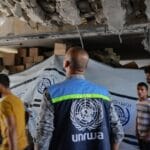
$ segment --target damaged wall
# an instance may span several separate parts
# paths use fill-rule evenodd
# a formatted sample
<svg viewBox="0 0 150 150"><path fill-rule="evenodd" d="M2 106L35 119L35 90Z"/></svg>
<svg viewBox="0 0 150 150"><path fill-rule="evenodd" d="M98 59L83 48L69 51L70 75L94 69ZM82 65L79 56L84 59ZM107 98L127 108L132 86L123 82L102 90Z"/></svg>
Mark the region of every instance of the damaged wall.
<svg viewBox="0 0 150 150"><path fill-rule="evenodd" d="M120 0L122 1L122 5L126 10L126 25L134 24L138 24L147 22L148 20L147 21L146 10L146 6L144 2L146 1L144 0Z"/></svg>
<svg viewBox="0 0 150 150"><path fill-rule="evenodd" d="M102 1L103 10L105 15L107 19L107 23L110 30L117 32L121 32L121 30L122 30L125 23L125 11L121 5L121 1L119 0L106 0Z"/></svg>
<svg viewBox="0 0 150 150"><path fill-rule="evenodd" d="M86 26L108 26L110 31L118 33L124 27L131 25L143 23L148 23L148 18L150 18L150 1L148 0L92 0L4 0L0 2L0 16L15 17L27 23L30 27L37 26L46 26L47 28L51 28L51 32L55 28L62 31L62 28L68 28L68 25L72 26L77 25Z"/></svg>
<svg viewBox="0 0 150 150"><path fill-rule="evenodd" d="M38 25L32 22L31 24L30 22L30 25L25 22L19 20L18 18L10 17L11 18L7 18L4 23L0 26L0 37L3 37L8 36L6 37L20 35L27 34L25 35L32 34L37 34L51 32L58 32L58 27L56 26L52 28L51 28L47 26Z"/></svg>
<svg viewBox="0 0 150 150"><path fill-rule="evenodd" d="M81 24L81 19L79 13L80 13L78 9L74 0L69 0L71 1L65 0L56 0L56 7L57 13L58 11L60 16L64 22L72 25L77 25Z"/></svg>
<svg viewBox="0 0 150 150"><path fill-rule="evenodd" d="M150 20L150 0L145 0L146 10L146 14L149 20Z"/></svg>

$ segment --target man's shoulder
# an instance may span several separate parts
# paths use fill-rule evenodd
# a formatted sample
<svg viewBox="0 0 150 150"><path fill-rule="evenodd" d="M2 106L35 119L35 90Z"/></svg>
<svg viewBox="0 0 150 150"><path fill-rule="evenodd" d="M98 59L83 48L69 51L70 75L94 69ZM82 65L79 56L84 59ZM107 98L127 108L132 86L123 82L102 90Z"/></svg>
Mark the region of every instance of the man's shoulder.
<svg viewBox="0 0 150 150"><path fill-rule="evenodd" d="M59 87L59 88L63 86L64 85L66 81L63 81L52 85L47 88L47 89L51 89Z"/></svg>
<svg viewBox="0 0 150 150"><path fill-rule="evenodd" d="M12 97L14 96L10 95L8 95L2 98L1 99L1 104L10 103L12 102Z"/></svg>
<svg viewBox="0 0 150 150"><path fill-rule="evenodd" d="M21 99L17 96L13 94L9 95L6 97L5 103L6 102L13 105L23 105L23 103Z"/></svg>
<svg viewBox="0 0 150 150"><path fill-rule="evenodd" d="M7 109L11 107L12 107L13 102L12 99L11 100L9 95L7 96L6 96L2 98L1 97L0 105L0 109L4 109L3 110L7 108Z"/></svg>
<svg viewBox="0 0 150 150"><path fill-rule="evenodd" d="M94 87L92 88L98 91L107 95L109 94L108 88L102 85L92 82L88 80L86 80L88 84L92 87Z"/></svg>
<svg viewBox="0 0 150 150"><path fill-rule="evenodd" d="M17 96L13 94L10 95L9 96L8 94L7 99L13 99L14 100L21 101L21 99Z"/></svg>
<svg viewBox="0 0 150 150"><path fill-rule="evenodd" d="M2 106L3 108L6 102L7 103L6 99L7 101L6 97L4 97L0 99L0 110Z"/></svg>
<svg viewBox="0 0 150 150"><path fill-rule="evenodd" d="M147 100L143 101L139 101L137 102L137 106L141 108L148 107L150 107L150 100Z"/></svg>
<svg viewBox="0 0 150 150"><path fill-rule="evenodd" d="M98 84L97 84L86 79L80 79L75 81L79 82L78 81L85 84L85 87L87 85L94 88L98 90L100 90L108 92L108 90L105 86ZM70 84L73 83L71 80L65 80L61 82L50 86L51 87L47 87L51 89L59 87L57 88L62 88L60 87L64 88L64 86L72 85ZM81 85L77 83L76 85L79 86Z"/></svg>
<svg viewBox="0 0 150 150"><path fill-rule="evenodd" d="M106 87L100 84L98 84L94 82L92 82L88 80L86 80L87 82L96 88L103 89L104 90L108 90Z"/></svg>

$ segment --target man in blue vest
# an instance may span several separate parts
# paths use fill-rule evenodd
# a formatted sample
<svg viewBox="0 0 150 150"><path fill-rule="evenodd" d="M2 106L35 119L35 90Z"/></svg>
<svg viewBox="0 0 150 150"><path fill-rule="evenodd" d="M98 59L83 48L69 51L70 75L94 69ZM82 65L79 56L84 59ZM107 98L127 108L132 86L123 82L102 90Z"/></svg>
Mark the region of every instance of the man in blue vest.
<svg viewBox="0 0 150 150"><path fill-rule="evenodd" d="M44 99L41 111L41 114L38 128L37 129L36 148L40 150L97 150L119 150L119 145L122 140L124 136L123 129L116 112L113 104L110 99L108 90L104 87L96 85L85 79L84 74L87 67L88 62L89 58L88 53L83 49L77 47L73 47L68 50L65 56L64 61L64 66L66 73L67 79L61 83L51 86L46 90ZM44 148L48 139L49 141L49 148L48 146Z"/></svg>

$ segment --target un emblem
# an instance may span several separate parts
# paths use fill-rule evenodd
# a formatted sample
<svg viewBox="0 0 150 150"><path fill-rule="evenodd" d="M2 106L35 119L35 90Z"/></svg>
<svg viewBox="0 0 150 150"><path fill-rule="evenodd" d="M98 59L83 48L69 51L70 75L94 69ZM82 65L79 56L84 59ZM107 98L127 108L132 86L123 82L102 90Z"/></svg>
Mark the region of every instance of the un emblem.
<svg viewBox="0 0 150 150"><path fill-rule="evenodd" d="M42 78L42 79L39 84L38 87L38 92L41 94L43 94L46 87L50 86L51 85L51 81L47 78Z"/></svg>
<svg viewBox="0 0 150 150"><path fill-rule="evenodd" d="M72 123L75 127L77 129L80 131L85 131L87 129L89 130L96 129L100 124L103 120L103 116L104 116L103 112L103 108L101 102L97 100L93 99L89 100L91 99L86 100L87 99L83 100L77 100L72 103L71 110L70 118L72 122Z"/></svg>
<svg viewBox="0 0 150 150"><path fill-rule="evenodd" d="M124 126L128 123L130 118L130 114L128 108L126 107L121 107L118 105L114 105L117 113L121 122L122 125Z"/></svg>

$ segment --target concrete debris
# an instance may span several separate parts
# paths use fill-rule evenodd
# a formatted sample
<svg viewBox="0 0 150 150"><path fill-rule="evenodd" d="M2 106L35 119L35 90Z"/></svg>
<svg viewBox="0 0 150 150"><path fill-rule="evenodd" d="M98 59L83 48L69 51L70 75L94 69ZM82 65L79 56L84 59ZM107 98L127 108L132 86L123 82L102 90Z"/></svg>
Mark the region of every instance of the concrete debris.
<svg viewBox="0 0 150 150"><path fill-rule="evenodd" d="M19 17L19 18L22 17L23 13L22 15L22 9L19 3L16 3L14 9L12 9L13 11L14 16Z"/></svg>
<svg viewBox="0 0 150 150"><path fill-rule="evenodd" d="M31 20L27 15L25 11L22 9L22 17L21 15L20 20L25 21L23 22L28 22L28 24Z"/></svg>
<svg viewBox="0 0 150 150"><path fill-rule="evenodd" d="M125 10L126 8L126 15L129 15L133 13L133 8L131 4L133 3L129 1L131 0L121 0L122 5L124 8Z"/></svg>
<svg viewBox="0 0 150 150"><path fill-rule="evenodd" d="M108 26L110 30L118 33L119 32L122 30L125 23L125 13L126 13L124 9L123 9L121 5L121 1L119 0L102 0L102 4L104 15L106 16L107 20Z"/></svg>
<svg viewBox="0 0 150 150"><path fill-rule="evenodd" d="M126 10L126 24L128 25L132 24L136 24L139 23L139 24L147 21L146 14L145 15L146 11L145 0L121 0L122 5Z"/></svg>
<svg viewBox="0 0 150 150"><path fill-rule="evenodd" d="M101 24L106 24L107 20L104 15L102 10L102 9L98 11L100 12L97 12L95 16L96 22L96 23Z"/></svg>
<svg viewBox="0 0 150 150"><path fill-rule="evenodd" d="M145 0L146 10L146 14L149 20L150 20L150 0Z"/></svg>
<svg viewBox="0 0 150 150"><path fill-rule="evenodd" d="M74 0L56 0L56 9L59 14L60 15L64 22L72 25L77 25L81 24L81 19L79 13L79 11Z"/></svg>
<svg viewBox="0 0 150 150"><path fill-rule="evenodd" d="M0 7L0 11L3 15L4 13L6 17L8 17L12 15L12 14L11 10L7 7L5 5L1 4Z"/></svg>
<svg viewBox="0 0 150 150"><path fill-rule="evenodd" d="M55 3L51 2L47 3L47 1L43 1L39 0L38 3L41 7L46 13L53 13L57 10L56 9Z"/></svg>
<svg viewBox="0 0 150 150"><path fill-rule="evenodd" d="M50 27L54 26L61 27L66 24L74 25L87 24L96 24L101 25L103 24L108 25L110 31L115 32L120 32L125 25L132 24L136 24L140 21L145 23L147 18L150 20L150 0L144 0L146 1L140 0L0 0L0 14L5 14L5 16L14 16L28 23L32 21L32 22L46 26Z"/></svg>
<svg viewBox="0 0 150 150"><path fill-rule="evenodd" d="M56 25L62 25L62 21L58 14L56 13L54 14L53 14L51 18L51 22Z"/></svg>
<svg viewBox="0 0 150 150"><path fill-rule="evenodd" d="M4 0L7 6L12 7L16 4L15 3L13 0Z"/></svg>
<svg viewBox="0 0 150 150"><path fill-rule="evenodd" d="M78 3L78 7L82 13L87 13L91 11L90 4L86 1L79 1Z"/></svg>
<svg viewBox="0 0 150 150"><path fill-rule="evenodd" d="M105 49L100 51L96 50L98 51L94 51L90 52L90 56L94 59L101 62L108 64L115 67L120 67L121 66L119 62L120 62L120 56L115 53L112 48L107 48Z"/></svg>
<svg viewBox="0 0 150 150"><path fill-rule="evenodd" d="M149 52L150 54L150 26L148 26L146 30L145 28L145 38L142 42L143 45L145 50Z"/></svg>
<svg viewBox="0 0 150 150"><path fill-rule="evenodd" d="M36 0L25 0L27 1L22 0L21 3L22 8L26 11L28 17L33 21L37 23L39 23L44 24L45 16L45 15L43 11L39 5L37 4Z"/></svg>
<svg viewBox="0 0 150 150"><path fill-rule="evenodd" d="M12 0L16 3L20 3L22 1L20 0Z"/></svg>
<svg viewBox="0 0 150 150"><path fill-rule="evenodd" d="M136 14L136 13L141 11L143 9L142 6L143 5L142 2L144 0L121 0L122 6L127 9L126 10L127 15ZM141 9L140 7L141 4Z"/></svg>
<svg viewBox="0 0 150 150"><path fill-rule="evenodd" d="M102 5L100 0L89 0L90 4L91 4L91 8L95 13L95 22L98 24L106 24L106 20L107 20L105 16L104 15Z"/></svg>
<svg viewBox="0 0 150 150"><path fill-rule="evenodd" d="M0 12L4 13L6 16L10 16L13 15L10 8L11 4L10 4L4 0L5 1L0 2Z"/></svg>

